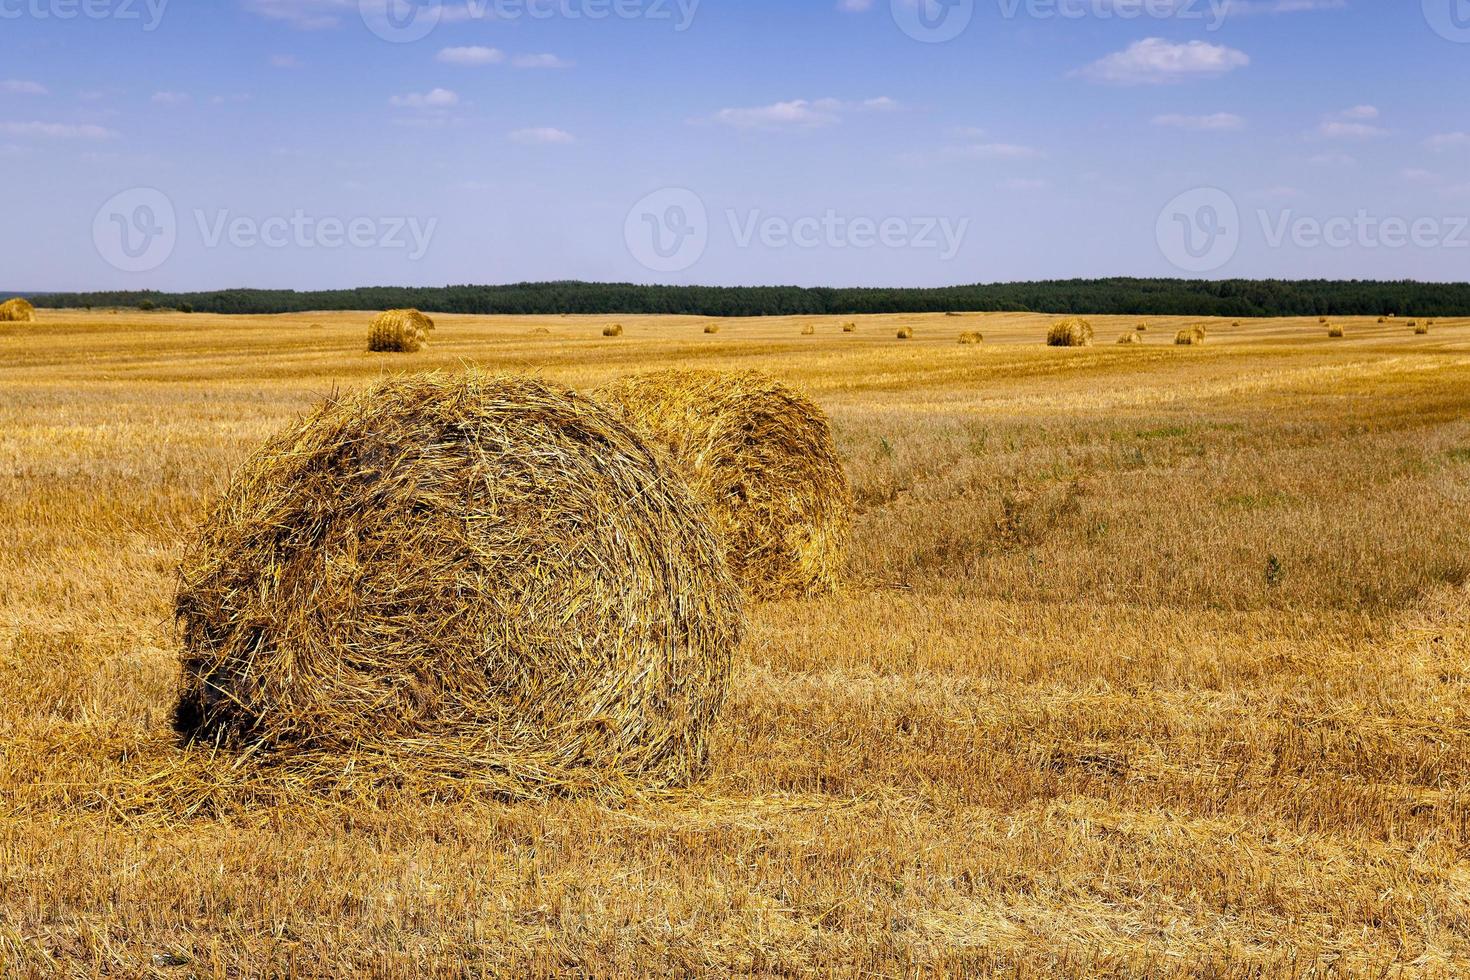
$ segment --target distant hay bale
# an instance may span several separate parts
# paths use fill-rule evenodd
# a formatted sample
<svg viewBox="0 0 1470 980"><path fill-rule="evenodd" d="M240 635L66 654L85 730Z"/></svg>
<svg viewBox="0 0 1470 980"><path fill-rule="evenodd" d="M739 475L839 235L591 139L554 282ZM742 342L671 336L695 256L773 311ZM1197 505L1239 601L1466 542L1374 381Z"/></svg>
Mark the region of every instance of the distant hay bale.
<svg viewBox="0 0 1470 980"><path fill-rule="evenodd" d="M1149 328L1148 322L1140 322L1134 328L1136 332L1143 333L1147 332Z"/></svg>
<svg viewBox="0 0 1470 980"><path fill-rule="evenodd" d="M1417 335L1427 335L1430 331L1430 327L1426 324L1421 325L1414 326L1414 333Z"/></svg>
<svg viewBox="0 0 1470 980"><path fill-rule="evenodd" d="M330 781L348 772L455 784L514 798L607 791L631 780L654 787L687 783L705 767L708 733L725 695L733 650L743 634L742 600L705 512L673 465L614 411L574 392L530 379L412 375L331 400L263 448L241 470L183 558L176 607L184 645L176 728L191 740L261 752L265 761Z"/></svg>
<svg viewBox="0 0 1470 980"><path fill-rule="evenodd" d="M717 324L707 324L704 328L703 332L706 334L717 334L720 330L720 326Z"/></svg>
<svg viewBox="0 0 1470 980"><path fill-rule="evenodd" d="M1055 347L1083 347L1092 345L1094 338L1094 329L1088 320L1073 317L1060 320L1053 324L1048 332L1047 345Z"/></svg>
<svg viewBox="0 0 1470 980"><path fill-rule="evenodd" d="M977 331L968 331L959 334L959 344L964 345L978 345L983 343L983 335Z"/></svg>
<svg viewBox="0 0 1470 980"><path fill-rule="evenodd" d="M896 334L896 338L902 340L913 339L914 335L914 331L912 327L906 327L900 327Z"/></svg>
<svg viewBox="0 0 1470 980"><path fill-rule="evenodd" d="M1377 323L1381 325L1388 323L1388 318L1385 316L1381 316L1377 319Z"/></svg>
<svg viewBox="0 0 1470 980"><path fill-rule="evenodd" d="M1236 328L1240 328L1242 325L1241 321L1237 320L1232 322L1232 327Z"/></svg>
<svg viewBox="0 0 1470 980"><path fill-rule="evenodd" d="M1142 334L1136 331L1129 331L1124 333L1118 338L1117 343L1121 345L1133 345L1142 344L1144 341Z"/></svg>
<svg viewBox="0 0 1470 980"><path fill-rule="evenodd" d="M530 332L532 336L547 336L552 332L547 328L543 326L534 328Z"/></svg>
<svg viewBox="0 0 1470 980"><path fill-rule="evenodd" d="M1203 345L1206 340L1206 330L1201 326L1195 326L1179 331L1176 335L1175 344L1179 346L1192 346Z"/></svg>
<svg viewBox="0 0 1470 980"><path fill-rule="evenodd" d="M1328 317L1322 316L1318 318L1319 325L1327 326L1329 323Z"/></svg>
<svg viewBox="0 0 1470 980"><path fill-rule="evenodd" d="M814 324L804 324L800 333L804 336L810 336L815 335L816 332Z"/></svg>
<svg viewBox="0 0 1470 980"><path fill-rule="evenodd" d="M416 353L427 345L429 335L435 328L433 320L416 309L402 309L383 312L372 321L369 330L369 352Z"/></svg>
<svg viewBox="0 0 1470 980"><path fill-rule="evenodd" d="M697 497L705 503L724 542L731 569L749 595L764 600L813 595L833 589L840 578L851 520L852 494L835 448L829 421L821 409L799 392L762 372L669 371L619 380L595 392L595 396L618 408L653 441L667 448L685 473Z"/></svg>
<svg viewBox="0 0 1470 980"><path fill-rule="evenodd" d="M845 333L855 333L857 329L856 323L849 322L843 325L842 330Z"/></svg>
<svg viewBox="0 0 1470 980"><path fill-rule="evenodd" d="M1434 326L1436 321L1433 319L1426 320L1426 325L1430 326L1430 327Z"/></svg>
<svg viewBox="0 0 1470 980"><path fill-rule="evenodd" d="M1328 334L1329 338L1336 339L1342 339L1345 335L1345 331L1343 327L1339 325L1332 325L1329 329Z"/></svg>
<svg viewBox="0 0 1470 980"><path fill-rule="evenodd" d="M622 337L624 334L624 327L620 324L613 324L604 328L602 333L604 337Z"/></svg>
<svg viewBox="0 0 1470 980"><path fill-rule="evenodd" d="M34 322L36 318L35 310L32 304L24 298L16 297L0 303L0 322Z"/></svg>

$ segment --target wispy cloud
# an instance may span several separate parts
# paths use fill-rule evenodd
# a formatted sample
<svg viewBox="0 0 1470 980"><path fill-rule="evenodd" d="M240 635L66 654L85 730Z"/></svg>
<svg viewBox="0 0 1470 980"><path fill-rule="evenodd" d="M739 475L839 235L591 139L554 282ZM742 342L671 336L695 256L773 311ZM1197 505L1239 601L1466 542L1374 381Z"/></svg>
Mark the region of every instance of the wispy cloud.
<svg viewBox="0 0 1470 980"><path fill-rule="evenodd" d="M1470 146L1470 133L1461 131L1437 134L1430 137L1425 141L1425 145L1431 149L1440 150Z"/></svg>
<svg viewBox="0 0 1470 980"><path fill-rule="evenodd" d="M1166 84L1192 79L1217 77L1251 64L1249 56L1238 50L1201 41L1174 43L1155 37L1136 42L1122 51L1116 52L1078 70L1075 74L1101 84L1127 85Z"/></svg>
<svg viewBox="0 0 1470 980"><path fill-rule="evenodd" d="M243 0L243 6L246 11L266 18L283 22L301 30L315 30L336 27L342 23L345 15L357 12L357 0Z"/></svg>
<svg viewBox="0 0 1470 980"><path fill-rule="evenodd" d="M45 86L33 81L25 80L11 79L0 81L0 93L42 96L50 94Z"/></svg>
<svg viewBox="0 0 1470 980"><path fill-rule="evenodd" d="M828 98L815 100L798 99L760 107L722 109L711 118L714 122L740 129L809 129L837 124L849 113L894 111L899 108L899 103L889 97L884 96L853 102Z"/></svg>
<svg viewBox="0 0 1470 980"><path fill-rule="evenodd" d="M502 63L505 59L505 54L498 49L481 46L464 46L460 47L447 47L438 52L436 60L441 63L462 66L477 66Z"/></svg>
<svg viewBox="0 0 1470 980"><path fill-rule="evenodd" d="M191 101L191 97L186 93L174 91L160 91L153 94L150 101L155 105L170 106L177 106L186 104Z"/></svg>
<svg viewBox="0 0 1470 980"><path fill-rule="evenodd" d="M527 54L515 56L512 60L513 67L521 69L562 69L572 67L573 63L554 54L545 53L541 54Z"/></svg>
<svg viewBox="0 0 1470 980"><path fill-rule="evenodd" d="M1317 135L1327 139L1342 140L1360 140L1376 138L1387 134L1387 130L1372 123L1380 117L1379 108L1369 105L1359 105L1327 117L1316 129Z"/></svg>
<svg viewBox="0 0 1470 980"><path fill-rule="evenodd" d="M1166 114L1155 116L1152 121L1155 126L1201 131L1221 131L1238 130L1244 128L1245 120L1240 116L1226 111L1207 115L1194 115Z"/></svg>
<svg viewBox="0 0 1470 980"><path fill-rule="evenodd" d="M459 104L459 97L455 92L441 88L436 88L426 93L411 93L393 96L388 100L391 107L419 110L446 110Z"/></svg>
<svg viewBox="0 0 1470 980"><path fill-rule="evenodd" d="M115 131L98 125L88 124L74 124L33 121L29 122L8 122L0 123L0 134L16 138L31 137L58 139L104 140L116 138L119 134Z"/></svg>
<svg viewBox="0 0 1470 980"><path fill-rule="evenodd" d="M562 129L551 127L538 127L517 130L510 133L510 141L524 145L564 145L576 142L575 137L570 133Z"/></svg>

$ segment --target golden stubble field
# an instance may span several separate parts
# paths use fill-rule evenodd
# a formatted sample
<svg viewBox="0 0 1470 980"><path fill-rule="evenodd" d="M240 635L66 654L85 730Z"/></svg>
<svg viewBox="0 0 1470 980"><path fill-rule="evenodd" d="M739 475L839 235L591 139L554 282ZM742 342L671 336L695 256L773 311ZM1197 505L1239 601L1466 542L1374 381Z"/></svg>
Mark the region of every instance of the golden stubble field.
<svg viewBox="0 0 1470 980"><path fill-rule="evenodd" d="M1111 343L1135 318L1097 318L1098 347L1045 349L1046 316L862 317L851 335L837 318L726 321L710 336L702 318L441 317L432 350L410 357L365 353L367 313L259 318L43 311L38 324L0 325L0 976L90 977L544 975L1458 976L1470 961L1470 321L1441 320L1423 337L1401 320L1344 319L1341 341L1313 319L1211 323L1206 347L1175 348L1174 332L1196 320L1153 319L1143 347ZM760 367L806 389L832 414L859 508L846 591L825 601L755 608L706 782L688 791L618 804L302 794L242 759L182 753L168 730L177 648L169 611L181 545L236 464L325 393L393 372L470 365L591 387L621 373L669 366ZM966 329L985 333L982 347L955 343Z"/></svg>

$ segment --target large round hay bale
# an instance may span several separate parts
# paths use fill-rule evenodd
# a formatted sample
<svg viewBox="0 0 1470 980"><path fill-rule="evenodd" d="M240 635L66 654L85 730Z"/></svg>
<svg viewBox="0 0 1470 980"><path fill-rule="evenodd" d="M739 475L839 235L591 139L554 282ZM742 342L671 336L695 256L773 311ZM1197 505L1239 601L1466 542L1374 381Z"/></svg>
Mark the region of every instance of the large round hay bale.
<svg viewBox="0 0 1470 980"><path fill-rule="evenodd" d="M839 582L851 521L851 492L835 449L830 423L820 408L794 389L761 372L669 371L623 379L600 389L595 396L618 408L653 440L667 448L708 510L725 544L730 567L748 594L762 600L815 595L831 589Z"/></svg>
<svg viewBox="0 0 1470 980"><path fill-rule="evenodd" d="M16 297L0 303L0 322L33 322L36 318L34 306L24 298Z"/></svg>
<svg viewBox="0 0 1470 980"><path fill-rule="evenodd" d="M603 336L609 338L622 337L624 334L624 327L620 324L613 324L603 328Z"/></svg>
<svg viewBox="0 0 1470 980"><path fill-rule="evenodd" d="M1094 339L1094 329L1088 320L1073 317L1060 320L1053 324L1048 333L1047 345L1057 347L1081 347L1090 346Z"/></svg>
<svg viewBox="0 0 1470 980"><path fill-rule="evenodd" d="M1143 335L1137 331L1135 330L1125 332L1119 336L1117 343L1121 345L1139 345L1144 343Z"/></svg>
<svg viewBox="0 0 1470 980"><path fill-rule="evenodd" d="M386 311L378 315L372 322L369 329L369 351L391 353L415 353L427 346L429 334L435 329L433 320L416 309L400 309Z"/></svg>
<svg viewBox="0 0 1470 980"><path fill-rule="evenodd" d="M983 335L977 331L962 332L959 336L959 344L964 345L978 345L983 343Z"/></svg>
<svg viewBox="0 0 1470 980"><path fill-rule="evenodd" d="M913 339L914 335L914 328L907 326L899 328L896 334L896 339L904 340Z"/></svg>
<svg viewBox="0 0 1470 980"><path fill-rule="evenodd" d="M188 737L261 750L295 770L335 773L350 755L355 770L373 761L417 779L450 779L512 797L596 790L634 780L647 785L683 784L703 769L709 729L725 696L733 649L743 635L742 600L705 513L673 466L613 411L583 396L533 380L429 375L394 380L326 403L247 462L185 556L176 606L183 633L183 690L175 719Z"/></svg>
<svg viewBox="0 0 1470 980"><path fill-rule="evenodd" d="M1192 346L1203 345L1206 340L1206 330L1201 326L1194 326L1180 331L1176 334L1175 344L1179 346Z"/></svg>

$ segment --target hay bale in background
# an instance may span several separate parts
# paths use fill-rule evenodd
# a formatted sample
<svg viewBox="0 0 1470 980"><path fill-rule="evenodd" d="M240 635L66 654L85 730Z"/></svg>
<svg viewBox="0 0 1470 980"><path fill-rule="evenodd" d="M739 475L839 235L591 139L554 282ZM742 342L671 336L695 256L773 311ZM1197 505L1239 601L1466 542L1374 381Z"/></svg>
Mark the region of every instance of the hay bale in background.
<svg viewBox="0 0 1470 980"><path fill-rule="evenodd" d="M703 332L710 335L718 333L720 329L719 325L711 323L705 326Z"/></svg>
<svg viewBox="0 0 1470 980"><path fill-rule="evenodd" d="M624 327L620 324L614 324L605 327L602 333L604 337L620 337L624 335Z"/></svg>
<svg viewBox="0 0 1470 980"><path fill-rule="evenodd" d="M1381 316L1377 319L1377 323L1381 325L1388 323L1388 318L1385 316Z"/></svg>
<svg viewBox="0 0 1470 980"><path fill-rule="evenodd" d="M32 304L24 298L16 297L0 303L0 322L34 322L36 318L35 310Z"/></svg>
<svg viewBox="0 0 1470 980"><path fill-rule="evenodd" d="M1197 325L1177 332L1175 340L1175 344L1179 346L1191 346L1204 344L1206 340L1206 332L1203 326Z"/></svg>
<svg viewBox="0 0 1470 980"><path fill-rule="evenodd" d="M1090 346L1094 339L1094 329L1088 320L1073 317L1059 320L1051 326L1047 339L1048 346L1059 347L1081 347Z"/></svg>
<svg viewBox="0 0 1470 980"><path fill-rule="evenodd" d="M843 324L842 331L845 333L855 333L857 329L856 323L851 322Z"/></svg>
<svg viewBox="0 0 1470 980"><path fill-rule="evenodd" d="M983 336L980 332L974 331L968 331L960 334L958 342L962 345L978 345L983 343Z"/></svg>
<svg viewBox="0 0 1470 980"><path fill-rule="evenodd" d="M1430 327L1427 325L1419 325L1414 327L1414 331L1415 335L1427 335L1430 331Z"/></svg>
<svg viewBox="0 0 1470 980"><path fill-rule="evenodd" d="M531 336L549 336L551 332L547 327L536 327L531 332Z"/></svg>
<svg viewBox="0 0 1470 980"><path fill-rule="evenodd" d="M1135 326L1135 331L1139 333L1144 333L1148 331L1149 327L1148 323L1142 322Z"/></svg>
<svg viewBox="0 0 1470 980"><path fill-rule="evenodd" d="M1133 345L1142 344L1144 341L1142 334L1136 331L1129 331L1124 333L1118 338L1117 343L1121 345Z"/></svg>
<svg viewBox="0 0 1470 980"><path fill-rule="evenodd" d="M800 333L804 336L810 336L815 335L816 332L814 324L804 324Z"/></svg>
<svg viewBox="0 0 1470 980"><path fill-rule="evenodd" d="M1344 328L1339 325L1332 325L1329 329L1328 334L1329 338L1335 339L1339 339L1345 336Z"/></svg>
<svg viewBox="0 0 1470 980"><path fill-rule="evenodd" d="M573 392L527 379L430 375L403 378L332 400L269 444L244 466L184 557L176 606L183 633L183 689L175 717L178 729L192 739L260 750L273 763L329 780L349 768L416 780L442 780L512 797L598 791L632 779L648 785L685 784L705 766L707 734L725 695L733 649L744 633L740 595L703 509L672 465L613 411Z"/></svg>
<svg viewBox="0 0 1470 980"><path fill-rule="evenodd" d="M912 327L901 327L896 334L896 338L903 340L912 339L914 336L914 331Z"/></svg>
<svg viewBox="0 0 1470 980"><path fill-rule="evenodd" d="M851 520L852 494L837 455L829 421L819 407L794 389L761 372L668 371L620 380L598 390L595 396L618 408L652 440L667 448L682 468L724 540L730 568L749 594L762 600L814 595L832 589L840 578Z"/></svg>
<svg viewBox="0 0 1470 980"><path fill-rule="evenodd" d="M369 331L369 352L417 353L427 344L429 335L435 328L432 319L415 309L386 310L372 321Z"/></svg>

